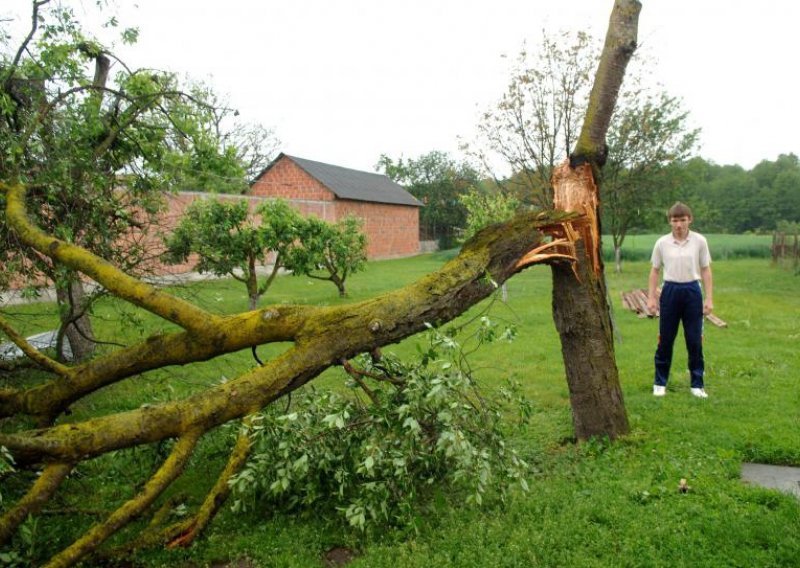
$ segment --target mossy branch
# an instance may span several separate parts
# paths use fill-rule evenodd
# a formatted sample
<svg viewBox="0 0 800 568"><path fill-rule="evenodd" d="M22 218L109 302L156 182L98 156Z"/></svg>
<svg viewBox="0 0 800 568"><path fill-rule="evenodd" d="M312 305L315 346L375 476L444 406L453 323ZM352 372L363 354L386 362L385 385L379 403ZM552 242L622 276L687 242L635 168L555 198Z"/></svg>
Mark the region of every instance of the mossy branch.
<svg viewBox="0 0 800 568"><path fill-rule="evenodd" d="M13 343L22 350L24 354L42 368L65 378L69 378L73 375L71 368L60 363L42 353L34 347L18 332L11 325L7 320L0 315L0 328Z"/></svg>
<svg viewBox="0 0 800 568"><path fill-rule="evenodd" d="M595 167L604 165L606 155L606 135L616 103L627 65L637 46L639 14L642 6L638 0L616 0L611 14L607 33L600 61L592 88L581 132L572 155L572 163L590 161Z"/></svg>
<svg viewBox="0 0 800 568"><path fill-rule="evenodd" d="M425 329L425 323L438 324L452 319L493 292L503 282L520 270L519 260L548 237L545 228L574 219L575 215L549 212L522 214L506 223L487 227L464 246L461 253L439 270L406 287L363 302L343 306L301 309L291 313L294 346L262 367L256 368L235 379L183 400L75 423L14 434L0 434L0 443L9 449L19 464L44 460L73 461L99 455L109 451L179 436L194 429L206 430L253 412L301 386L329 367L354 356L403 339ZM214 341L222 321L205 330L209 346L204 355L206 359L222 351ZM254 313L264 315L271 312L262 310ZM265 321L266 329L275 330Z"/></svg>
<svg viewBox="0 0 800 568"><path fill-rule="evenodd" d="M46 568L63 568L71 566L93 551L111 536L138 516L152 504L155 500L183 471L202 433L196 430L187 433L177 441L170 455L164 463L145 485L141 492L110 515L103 523L96 525L74 543L53 558L46 564Z"/></svg>
<svg viewBox="0 0 800 568"><path fill-rule="evenodd" d="M314 316L315 307L281 305L221 318L207 327L203 335L184 332L154 335L138 344L119 350L72 368L70 380L56 379L32 388L0 391L0 417L24 414L35 416L54 416L65 410L72 402L103 387L150 370L208 360L219 355L270 342L294 341L304 321Z"/></svg>
<svg viewBox="0 0 800 568"><path fill-rule="evenodd" d="M22 241L39 252L68 267L85 274L110 291L114 295L172 322L193 333L202 333L209 324L216 323L220 318L190 303L164 292L153 286L126 274L112 264L80 247L48 235L35 226L28 217L25 204L26 188L20 184L10 185L0 182L0 190L6 194L6 218L9 225L17 234Z"/></svg>
<svg viewBox="0 0 800 568"><path fill-rule="evenodd" d="M17 528L29 515L34 514L49 500L73 468L72 464L53 463L46 466L28 492L10 509L0 518L0 545L5 544Z"/></svg>
<svg viewBox="0 0 800 568"><path fill-rule="evenodd" d="M227 499L231 491L230 480L235 475L244 467L250 454L252 443L248 431L251 424L250 417L246 417L243 423L242 429L238 436L225 467L214 485L205 498L196 514L185 522L175 526L171 532L174 536L165 541L171 547L185 547L190 545L205 529L217 513L222 505Z"/></svg>

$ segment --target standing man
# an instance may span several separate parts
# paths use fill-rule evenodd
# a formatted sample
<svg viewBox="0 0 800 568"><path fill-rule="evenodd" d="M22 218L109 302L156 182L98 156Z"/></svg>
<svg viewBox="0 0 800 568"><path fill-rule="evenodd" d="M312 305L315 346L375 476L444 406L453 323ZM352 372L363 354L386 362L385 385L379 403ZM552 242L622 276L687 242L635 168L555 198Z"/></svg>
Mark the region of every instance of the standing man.
<svg viewBox="0 0 800 568"><path fill-rule="evenodd" d="M703 317L713 311L713 287L711 267L711 258L706 239L701 234L688 230L693 220L689 206L677 201L669 210L667 216L672 229L671 233L659 238L654 247L651 259L652 268L649 275L648 288L648 311L655 314L656 304L656 293L660 271L663 266L663 284L660 301L659 341L655 355L655 377L653 394L660 397L665 395L672 360L673 348L679 325L682 322L688 357L688 365L691 377L691 393L698 398L708 398L704 385L704 362L702 346ZM699 287L702 279L703 290Z"/></svg>

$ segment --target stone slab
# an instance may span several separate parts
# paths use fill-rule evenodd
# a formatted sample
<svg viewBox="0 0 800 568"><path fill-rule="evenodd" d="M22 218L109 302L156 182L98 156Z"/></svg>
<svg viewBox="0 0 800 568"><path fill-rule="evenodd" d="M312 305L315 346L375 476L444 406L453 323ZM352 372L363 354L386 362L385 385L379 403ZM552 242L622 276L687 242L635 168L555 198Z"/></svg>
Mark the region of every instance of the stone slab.
<svg viewBox="0 0 800 568"><path fill-rule="evenodd" d="M743 463L742 468L742 479L747 482L767 488L776 489L793 495L800 499L800 467L782 466L754 463Z"/></svg>

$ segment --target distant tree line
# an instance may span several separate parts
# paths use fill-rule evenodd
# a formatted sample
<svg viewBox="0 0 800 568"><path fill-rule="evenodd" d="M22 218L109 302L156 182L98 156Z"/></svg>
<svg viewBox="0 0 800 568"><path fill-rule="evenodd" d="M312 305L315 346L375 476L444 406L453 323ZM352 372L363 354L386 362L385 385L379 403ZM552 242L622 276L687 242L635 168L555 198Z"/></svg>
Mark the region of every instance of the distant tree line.
<svg viewBox="0 0 800 568"><path fill-rule="evenodd" d="M665 227L665 211L678 199L691 205L696 219L695 226L705 232L738 234L750 232L768 233L785 226L800 223L800 159L794 154L780 154L775 161L764 160L749 170L737 165L719 165L700 157L674 162L660 169L658 175L645 179L642 187L626 195L625 212L613 211L611 203L619 200L620 192L603 192L603 232L609 232L615 220L626 214L629 233L650 233L663 231ZM506 201L508 196L502 191L503 181L481 178L477 169L440 151L433 151L415 158L394 160L384 155L376 166L426 204L421 211L420 227L423 238L436 239L442 248L456 246L460 238L470 234L470 203L488 215L491 202L495 200ZM623 166L619 171L609 168L620 179L630 178ZM523 195L511 200L519 207L526 207Z"/></svg>
<svg viewBox="0 0 800 568"><path fill-rule="evenodd" d="M761 233L773 231L783 223L800 223L800 160L796 154L780 154L775 161L764 160L749 170L737 165L718 165L699 157L673 166L680 179L679 188L660 197L658 209L652 222L645 213L634 228L644 231L648 231L659 225L663 225L663 212L671 201L678 199L685 201L691 205L697 219L697 225L707 232L732 233L756 232Z"/></svg>

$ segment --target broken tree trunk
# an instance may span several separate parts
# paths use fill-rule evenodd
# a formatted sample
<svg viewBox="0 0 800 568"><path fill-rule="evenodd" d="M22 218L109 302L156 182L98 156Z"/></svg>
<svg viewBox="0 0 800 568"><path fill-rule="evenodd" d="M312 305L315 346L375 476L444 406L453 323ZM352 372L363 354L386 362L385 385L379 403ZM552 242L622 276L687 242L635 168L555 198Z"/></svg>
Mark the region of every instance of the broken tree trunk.
<svg viewBox="0 0 800 568"><path fill-rule="evenodd" d="M607 149L605 138L627 64L636 48L638 19L642 4L636 0L616 0L610 19L604 47L597 71L579 140L570 159L555 170L553 175L554 205L557 210L576 212L583 216L582 223L575 223L579 236L576 242L576 266L553 266L553 317L560 336L571 402L576 438L583 439L598 436L617 437L628 433L629 427L615 359L612 329L600 247L598 174L604 163Z"/></svg>
<svg viewBox="0 0 800 568"><path fill-rule="evenodd" d="M552 266L553 280L553 317L560 336L573 416L575 434L578 439L586 439L593 436L606 436L613 438L628 433L629 429L615 358L612 328L605 284L603 278L596 218L596 194L590 165L586 164L573 168L566 162L554 172L554 189L557 208L584 213L586 220L579 230L575 256L578 260L574 266ZM580 202L583 197L588 197L588 201Z"/></svg>

